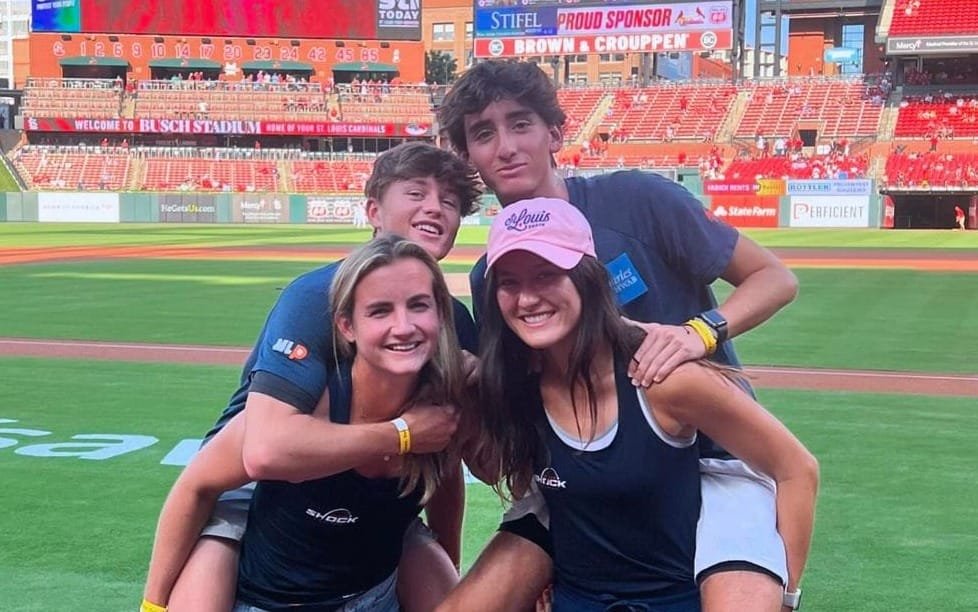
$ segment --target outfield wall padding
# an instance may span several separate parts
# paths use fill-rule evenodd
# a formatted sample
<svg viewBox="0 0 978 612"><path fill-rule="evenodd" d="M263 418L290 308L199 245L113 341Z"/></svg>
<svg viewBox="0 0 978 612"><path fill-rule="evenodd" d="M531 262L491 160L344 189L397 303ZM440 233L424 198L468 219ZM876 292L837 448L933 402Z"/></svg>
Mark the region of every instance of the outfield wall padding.
<svg viewBox="0 0 978 612"><path fill-rule="evenodd" d="M352 224L355 213L364 205L361 194L323 195L275 193L157 193L131 192L117 194L118 200L118 221L124 223L200 223L301 224L313 223ZM882 225L883 207L881 198L870 181L777 181L792 188L787 195L770 193L727 195L704 195L693 190L694 196L714 215L737 227L862 227L877 228ZM38 221L38 191L3 193L0 202L0 221ZM463 220L465 225L490 225L498 209L493 195L483 196L482 213ZM104 192L40 192L50 201L62 193L66 202L90 196L93 201L99 201L109 195ZM832 207L860 207L856 220L832 214ZM704 186L697 176L683 172L683 178L688 187ZM810 209L807 218L800 206L808 203ZM858 193L844 191L849 187L858 188ZM809 183L809 192L799 193Z"/></svg>

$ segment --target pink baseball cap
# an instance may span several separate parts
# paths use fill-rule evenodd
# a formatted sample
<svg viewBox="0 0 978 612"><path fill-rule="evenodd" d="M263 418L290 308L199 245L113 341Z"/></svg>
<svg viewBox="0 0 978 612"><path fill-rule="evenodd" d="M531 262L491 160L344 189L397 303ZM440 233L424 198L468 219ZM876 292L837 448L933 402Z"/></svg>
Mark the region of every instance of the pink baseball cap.
<svg viewBox="0 0 978 612"><path fill-rule="evenodd" d="M587 220L577 208L562 199L552 198L536 198L520 201L505 207L495 218L489 231L486 275L499 258L512 251L521 250L530 252L565 270L573 269L585 255L596 257L591 228Z"/></svg>

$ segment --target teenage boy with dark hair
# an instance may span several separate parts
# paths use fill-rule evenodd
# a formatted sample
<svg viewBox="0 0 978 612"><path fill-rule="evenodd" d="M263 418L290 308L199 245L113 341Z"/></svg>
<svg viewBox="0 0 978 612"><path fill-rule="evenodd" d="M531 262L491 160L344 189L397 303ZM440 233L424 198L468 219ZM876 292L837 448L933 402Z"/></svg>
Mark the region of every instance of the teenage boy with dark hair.
<svg viewBox="0 0 978 612"><path fill-rule="evenodd" d="M561 179L554 171L553 156L561 149L565 117L550 79L534 63L487 61L475 65L456 82L439 109L439 120L456 150L476 168L487 187L495 192L503 206L532 197L553 197L569 201L582 211L593 228L597 254L607 267L622 311L649 333L634 357L629 373L636 385L648 386L668 375L678 364L711 354L719 363L739 365L729 340L767 320L797 295L797 279L772 253L705 213L702 204L681 186L653 174L633 170L587 178ZM798 585L809 543L802 534L778 533L773 489L747 467L701 437L702 506L698 531L695 575L701 587L703 607L707 612L774 611L798 606ZM443 605L443 610L515 610L529 607L550 579L550 560L547 553L546 510L535 496L517 501L471 571ZM485 263L483 258L471 273L474 305L482 304ZM735 287L726 301L718 306L709 286L720 277Z"/></svg>
<svg viewBox="0 0 978 612"><path fill-rule="evenodd" d="M327 291L340 263L335 262L299 276L283 290L268 316L242 372L240 385L205 440L209 440L234 416L244 410L247 425L242 455L249 475L256 480L284 480L296 482L321 478L332 427L344 427L311 416L326 387L328 371L335 367ZM426 143L410 141L379 155L365 187L367 217L376 232L396 233L421 245L436 259L443 259L454 245L461 218L475 212L480 191L474 172L457 156ZM239 544L244 532L253 485L223 494L200 535L177 532L173 525L160 523L144 592L144 610L153 611L167 603L178 609L201 611L229 610L234 600ZM427 517L438 543L422 527L409 530L399 570L398 591L404 611L431 609L457 581L464 493L461 466L445 480L454 484L438 494ZM403 415L410 428L453 427L457 417L452 407L410 406ZM465 306L455 299L454 321L461 348L476 351L477 331ZM393 451L397 449L399 432L392 427L388 434Z"/></svg>

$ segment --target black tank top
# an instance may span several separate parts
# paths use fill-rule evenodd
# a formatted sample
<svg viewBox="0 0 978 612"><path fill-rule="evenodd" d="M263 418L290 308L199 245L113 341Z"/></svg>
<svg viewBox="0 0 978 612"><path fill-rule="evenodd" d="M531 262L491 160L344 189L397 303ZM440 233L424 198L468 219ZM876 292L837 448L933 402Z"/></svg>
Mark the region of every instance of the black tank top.
<svg viewBox="0 0 978 612"><path fill-rule="evenodd" d="M382 581L396 569L401 553L403 535L407 527L419 514L420 489L399 498L399 479L370 479L350 470L326 478L298 483L262 481L257 485L249 513L248 526L241 544L239 567L238 598L252 605L272 610L285 606L291 611L324 612L335 609ZM350 363L343 363L329 376L330 420L337 423L349 423L351 392Z"/></svg>
<svg viewBox="0 0 978 612"><path fill-rule="evenodd" d="M617 430L611 443L601 450L578 450L567 445L546 422L541 429L550 460L537 461L534 478L550 510L550 529L553 543L556 582L590 594L630 598L653 597L693 585L693 561L696 529L700 508L700 483L697 444L679 447L666 443L652 430L626 371L627 361L616 358L615 373L619 408Z"/></svg>

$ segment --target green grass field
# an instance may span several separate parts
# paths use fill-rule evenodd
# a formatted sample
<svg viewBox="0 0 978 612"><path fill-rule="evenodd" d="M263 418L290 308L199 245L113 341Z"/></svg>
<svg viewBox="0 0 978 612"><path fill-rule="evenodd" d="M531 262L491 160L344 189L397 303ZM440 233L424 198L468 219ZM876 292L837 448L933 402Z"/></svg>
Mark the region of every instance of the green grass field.
<svg viewBox="0 0 978 612"><path fill-rule="evenodd" d="M66 605L105 612L132 610L138 603L159 507L179 467L161 464L184 440L200 438L222 409L238 378L238 368L0 357L0 420L0 454L0 509L0 612L52 610ZM978 609L978 591L968 587L967 570L978 542L973 516L978 494L972 485L978 415L975 399L765 390L760 397L820 457L823 481L814 546L805 582L807 611L961 611ZM0 336L250 345L280 287L316 262L284 261L113 260L0 267ZM737 342L746 363L761 364L978 372L974 347L978 345L978 274L802 269L800 299L772 321ZM365 234L347 229L195 226L62 226L0 223L0 246L131 244L241 245L336 244L359 240ZM978 238L961 232L798 232L763 232L754 236L771 246L876 246L931 248L978 248ZM501 504L485 486L469 485L463 559L470 564L497 524ZM477 245L483 228L465 228L465 240Z"/></svg>
<svg viewBox="0 0 978 612"><path fill-rule="evenodd" d="M369 238L369 232L344 226L288 225L276 226L191 224L68 224L0 223L0 247L10 246L140 245L227 246L258 245L304 245L355 244ZM913 230L887 231L873 230L775 229L745 230L745 233L768 247L964 249L978 249L978 232L958 232L946 230ZM462 226L457 245L484 246L488 227Z"/></svg>

